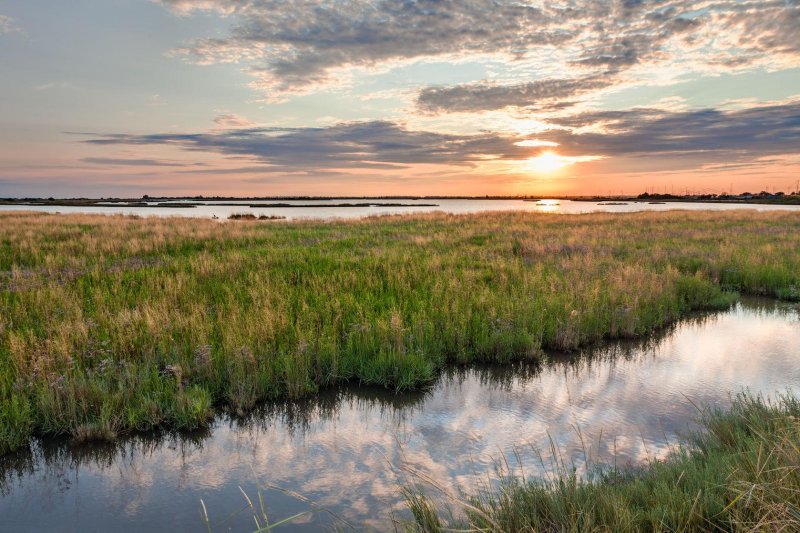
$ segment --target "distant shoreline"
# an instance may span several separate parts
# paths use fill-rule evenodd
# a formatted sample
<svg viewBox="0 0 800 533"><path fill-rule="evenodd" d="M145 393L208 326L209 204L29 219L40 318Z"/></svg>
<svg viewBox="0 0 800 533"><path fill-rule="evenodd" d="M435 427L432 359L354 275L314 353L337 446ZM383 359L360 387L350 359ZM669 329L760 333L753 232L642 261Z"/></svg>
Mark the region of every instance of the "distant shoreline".
<svg viewBox="0 0 800 533"><path fill-rule="evenodd" d="M743 197L743 195L722 196L700 195L702 196L641 195L632 197L628 196L600 196L559 198L582 202L620 202L653 204L672 203L708 203L731 204L740 204L744 205L753 204L788 205L800 205L800 195L787 195L772 195L768 196L754 195L750 197Z"/></svg>
<svg viewBox="0 0 800 533"><path fill-rule="evenodd" d="M229 200L212 200L208 202L198 201L162 201L161 199L144 201L123 199L105 199L95 200L91 199L39 200L30 200L10 201L5 199L0 201L0 205L15 205L37 207L47 206L58 207L89 207L150 208L194 208L200 206L236 207L245 208L270 208L274 209L287 208L347 208L370 207L438 207L438 204L428 203L411 204L392 202L324 203L295 204L283 203L221 203Z"/></svg>
<svg viewBox="0 0 800 533"><path fill-rule="evenodd" d="M342 196L289 196L235 197L207 196L115 198L0 198L0 205L71 207L176 208L193 208L199 206L230 206L246 208L290 208L373 207L438 207L437 203L400 203L406 201L463 200L467 201L490 200L519 200L523 201L566 200L579 202L676 203L695 203L793 205L800 205L800 195L772 194L762 192L757 195L696 195L682 196L646 194L635 196L569 196L565 195L543 196ZM294 204L281 202L296 202L305 201L309 204ZM224 204L218 202L254 202ZM347 200L354 202L341 202ZM340 202L327 204L334 201Z"/></svg>

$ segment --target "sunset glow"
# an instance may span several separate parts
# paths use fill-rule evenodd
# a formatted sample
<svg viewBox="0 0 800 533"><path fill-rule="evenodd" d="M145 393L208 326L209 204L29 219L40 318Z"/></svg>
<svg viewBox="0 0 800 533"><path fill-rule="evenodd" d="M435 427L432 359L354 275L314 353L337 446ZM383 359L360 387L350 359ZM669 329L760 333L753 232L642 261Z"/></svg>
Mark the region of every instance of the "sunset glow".
<svg viewBox="0 0 800 533"><path fill-rule="evenodd" d="M779 392L800 379L800 0L5 0L0 9L0 531L168 531L392 531L750 531L757 524L799 533L800 395Z"/></svg>
<svg viewBox="0 0 800 533"><path fill-rule="evenodd" d="M665 189L709 193L795 189L800 171L800 45L797 36L800 7L791 2L721 0L712 4L698 0L669 4L613 1L600 10L593 0L572 0L558 4L512 0L440 1L375 0L287 2L275 0L89 0L79 3L10 1L0 5L0 67L5 74L0 90L0 197L24 196L261 195L461 195L637 193Z"/></svg>
<svg viewBox="0 0 800 533"><path fill-rule="evenodd" d="M598 156L563 156L551 151L545 151L539 155L526 160L525 168L530 171L543 174L553 173L576 163L584 163L597 160L603 158Z"/></svg>
<svg viewBox="0 0 800 533"><path fill-rule="evenodd" d="M573 163L566 158L564 158L553 152L547 151L536 157L527 160L527 165L530 170L541 173L548 173L553 172Z"/></svg>

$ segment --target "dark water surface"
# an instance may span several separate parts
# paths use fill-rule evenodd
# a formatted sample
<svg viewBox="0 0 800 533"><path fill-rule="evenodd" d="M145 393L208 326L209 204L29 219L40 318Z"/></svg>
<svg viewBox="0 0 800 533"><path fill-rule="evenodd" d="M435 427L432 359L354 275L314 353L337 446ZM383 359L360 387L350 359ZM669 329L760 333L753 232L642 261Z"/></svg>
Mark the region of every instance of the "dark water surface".
<svg viewBox="0 0 800 533"><path fill-rule="evenodd" d="M115 444L75 447L66 442L35 442L30 451L0 458L0 531L80 531L205 530L200 501L204 502L214 531L253 531L256 526L240 487L258 507L258 489L268 484L297 492L361 528L392 529L392 511L399 518L407 517L398 490L405 477L401 465L419 470L453 490L470 490L490 478L503 454L513 461L517 449L526 475L546 474L533 448L546 454L551 436L565 458L581 468L585 449L599 461L636 462L663 455L678 435L692 428L696 411L692 403L724 406L743 388L772 395L790 388L800 389L800 306L750 298L729 311L687 320L647 341L615 343L571 357L555 357L540 365L450 370L428 391L397 395L373 389L349 388L324 392L312 401L269 405L245 421L220 417L210 430L193 434L132 437ZM276 489L261 490L272 521L309 509L310 505ZM328 514L307 514L287 528L313 530L335 522Z"/></svg>

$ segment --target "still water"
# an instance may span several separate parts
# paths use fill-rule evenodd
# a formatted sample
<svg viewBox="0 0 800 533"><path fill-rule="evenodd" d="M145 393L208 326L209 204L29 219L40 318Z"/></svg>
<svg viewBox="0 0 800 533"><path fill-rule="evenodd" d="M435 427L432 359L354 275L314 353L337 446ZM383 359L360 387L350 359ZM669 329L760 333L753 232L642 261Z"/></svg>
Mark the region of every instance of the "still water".
<svg viewBox="0 0 800 533"><path fill-rule="evenodd" d="M503 454L515 464L515 450L527 475L547 475L534 450L546 455L551 437L567 461L582 469L585 450L599 462L635 463L664 455L677 436L692 429L696 411L693 403L725 407L733 394L745 388L770 395L800 386L800 305L748 298L728 311L691 318L645 341L611 343L573 356L552 355L542 365L450 369L427 391L396 395L378 390L353 387L327 391L310 401L268 405L245 421L220 417L210 430L198 433L136 436L112 445L73 447L67 442L34 442L30 451L0 458L0 531L79 531L206 530L199 511L203 499L214 531L251 531L256 528L240 487L257 504L259 487L272 486L295 491L361 529L391 530L393 517L407 518L398 490L405 479L404 465L423 472L447 488L468 491L490 478ZM276 489L261 490L273 521L310 509L310 505ZM328 513L311 513L290 524L287 529L314 530L337 523Z"/></svg>
<svg viewBox="0 0 800 533"><path fill-rule="evenodd" d="M575 214L597 212L663 211L677 209L700 210L716 210L747 209L764 210L787 209L800 211L800 205L736 204L672 202L668 203L628 202L616 203L561 200L528 201L518 200L474 200L452 199L431 200L427 199L413 200L375 200L376 203L396 203L409 204L402 207L375 206L369 207L333 207L249 208L250 203L283 203L301 206L305 204L318 204L363 203L368 201L362 199L344 200L332 200L276 201L205 202L209 204L190 208L159 207L67 206L34 206L18 205L8 206L0 205L0 211L19 210L34 210L55 213L135 214L141 216L175 216L209 218L216 216L223 221L232 213L252 213L256 215L273 215L282 216L289 220L315 218L319 219L358 218L377 215L423 213L428 212L469 213L504 210L518 210L549 213ZM239 203L241 207L226 205L220 203ZM413 205L415 204L438 204L434 206Z"/></svg>

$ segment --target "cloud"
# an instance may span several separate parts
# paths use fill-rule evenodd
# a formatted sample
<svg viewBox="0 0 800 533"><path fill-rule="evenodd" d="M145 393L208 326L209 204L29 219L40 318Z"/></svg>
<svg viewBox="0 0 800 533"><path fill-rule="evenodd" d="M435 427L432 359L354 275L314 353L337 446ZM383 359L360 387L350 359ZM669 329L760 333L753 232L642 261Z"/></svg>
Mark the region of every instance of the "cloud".
<svg viewBox="0 0 800 533"><path fill-rule="evenodd" d="M89 157L81 159L82 162L101 165L124 166L184 166L182 163L167 162L150 159L137 159L111 158Z"/></svg>
<svg viewBox="0 0 800 533"><path fill-rule="evenodd" d="M589 76L583 78L565 79L548 79L513 85L502 85L486 83L465 84L448 87L429 87L421 90L417 98L417 108L430 113L453 112L474 112L494 110L512 106L542 109L562 108L565 103L563 99L570 98L589 91L609 86L613 83L611 77Z"/></svg>
<svg viewBox="0 0 800 533"><path fill-rule="evenodd" d="M279 0L173 2L164 0L165 5L184 14L209 9L236 15L239 23L226 38L200 39L176 52L198 63L239 62L251 63L249 71L258 77L258 85L266 91L281 93L302 90L312 85L328 82L336 69L357 66L371 66L400 61L451 55L499 53L514 56L530 46L557 45L570 38L571 30L551 27L553 14L522 2L475 0L344 0L300 0L289 3Z"/></svg>
<svg viewBox="0 0 800 533"><path fill-rule="evenodd" d="M752 53L767 54L780 54L795 58L800 52L800 3L794 0L778 0L758 2L753 1L737 3L729 7L724 14L714 15L718 20L720 25L729 33L736 47Z"/></svg>
<svg viewBox="0 0 800 533"><path fill-rule="evenodd" d="M167 105L159 94L152 94L146 98L145 102L145 106L150 107L159 107Z"/></svg>
<svg viewBox="0 0 800 533"><path fill-rule="evenodd" d="M382 121L344 123L322 128L262 128L219 130L207 133L137 135L113 134L83 141L94 145L173 145L187 150L215 152L230 156L248 156L252 159L268 165L267 170L287 172L312 169L401 169L411 164L472 165L487 158L523 158L531 149L514 145L514 139L497 134L457 135L420 131L410 131L398 124Z"/></svg>
<svg viewBox="0 0 800 533"><path fill-rule="evenodd" d="M95 145L167 145L190 151L214 152L232 159L243 159L248 167L258 163L262 172L314 172L365 169L379 171L400 170L412 165L444 165L456 167L477 167L486 162L519 162L551 150L575 163L614 158L636 158L665 166L661 170L726 162L754 160L765 156L795 153L800 145L800 99L775 104L725 111L710 109L689 110L639 109L585 113L560 119L551 124L552 129L538 133L535 139L490 132L473 135L460 135L410 130L400 124L385 121L353 122L315 128L260 128L216 130L207 133L134 135L122 134L94 135L83 143Z"/></svg>
<svg viewBox="0 0 800 533"><path fill-rule="evenodd" d="M54 81L35 86L33 90L40 91L48 91L54 89L77 89L77 87L74 83L67 81Z"/></svg>
<svg viewBox="0 0 800 533"><path fill-rule="evenodd" d="M176 14L183 16L189 15L195 11L217 12L226 15L234 12L237 4L243 5L246 2L232 2L213 0L152 0L156 3L162 4Z"/></svg>
<svg viewBox="0 0 800 533"><path fill-rule="evenodd" d="M491 57L512 69L524 67L523 78L505 87L486 83L454 87L449 94L461 97L455 106L443 106L446 89L433 88L422 92L420 102L440 111L478 109L477 99L468 94L486 94L490 110L517 104L559 82L569 94L569 83L584 78L587 68L600 89L604 85L595 77L604 73L617 74L641 65L667 66L697 73L709 68L736 69L764 66L787 68L796 64L800 55L800 4L789 0L661 0L657 1L623 0L600 2L593 0L572 0L561 3L534 3L520 0L260 0L156 0L175 13L185 17L199 11L218 13L235 21L229 34L215 38L199 38L173 52L199 64L238 63L257 80L252 85L272 99L313 90L321 85L341 83L353 67L380 70L411 61L432 60L472 60ZM572 73L560 79L543 79L541 71Z"/></svg>
<svg viewBox="0 0 800 533"><path fill-rule="evenodd" d="M14 20L10 17L4 15L0 15L0 35L14 33L20 33L23 31L14 24Z"/></svg>
<svg viewBox="0 0 800 533"><path fill-rule="evenodd" d="M554 147L558 146L558 143L552 141L548 141L537 139L527 139L514 143L518 146L529 147L539 147L543 146L550 147Z"/></svg>
<svg viewBox="0 0 800 533"><path fill-rule="evenodd" d="M218 114L214 119L214 123L221 129L230 129L253 128L257 126L257 124L242 116L231 113Z"/></svg>
<svg viewBox="0 0 800 533"><path fill-rule="evenodd" d="M781 103L727 111L708 109L681 111L669 111L653 109L589 112L557 120L560 128L542 133L539 137L559 144L559 151L576 155L588 153L610 157L616 156L650 158L663 162L664 158L677 159L690 157L706 162L745 160L770 155L795 153L800 145L800 99Z"/></svg>

